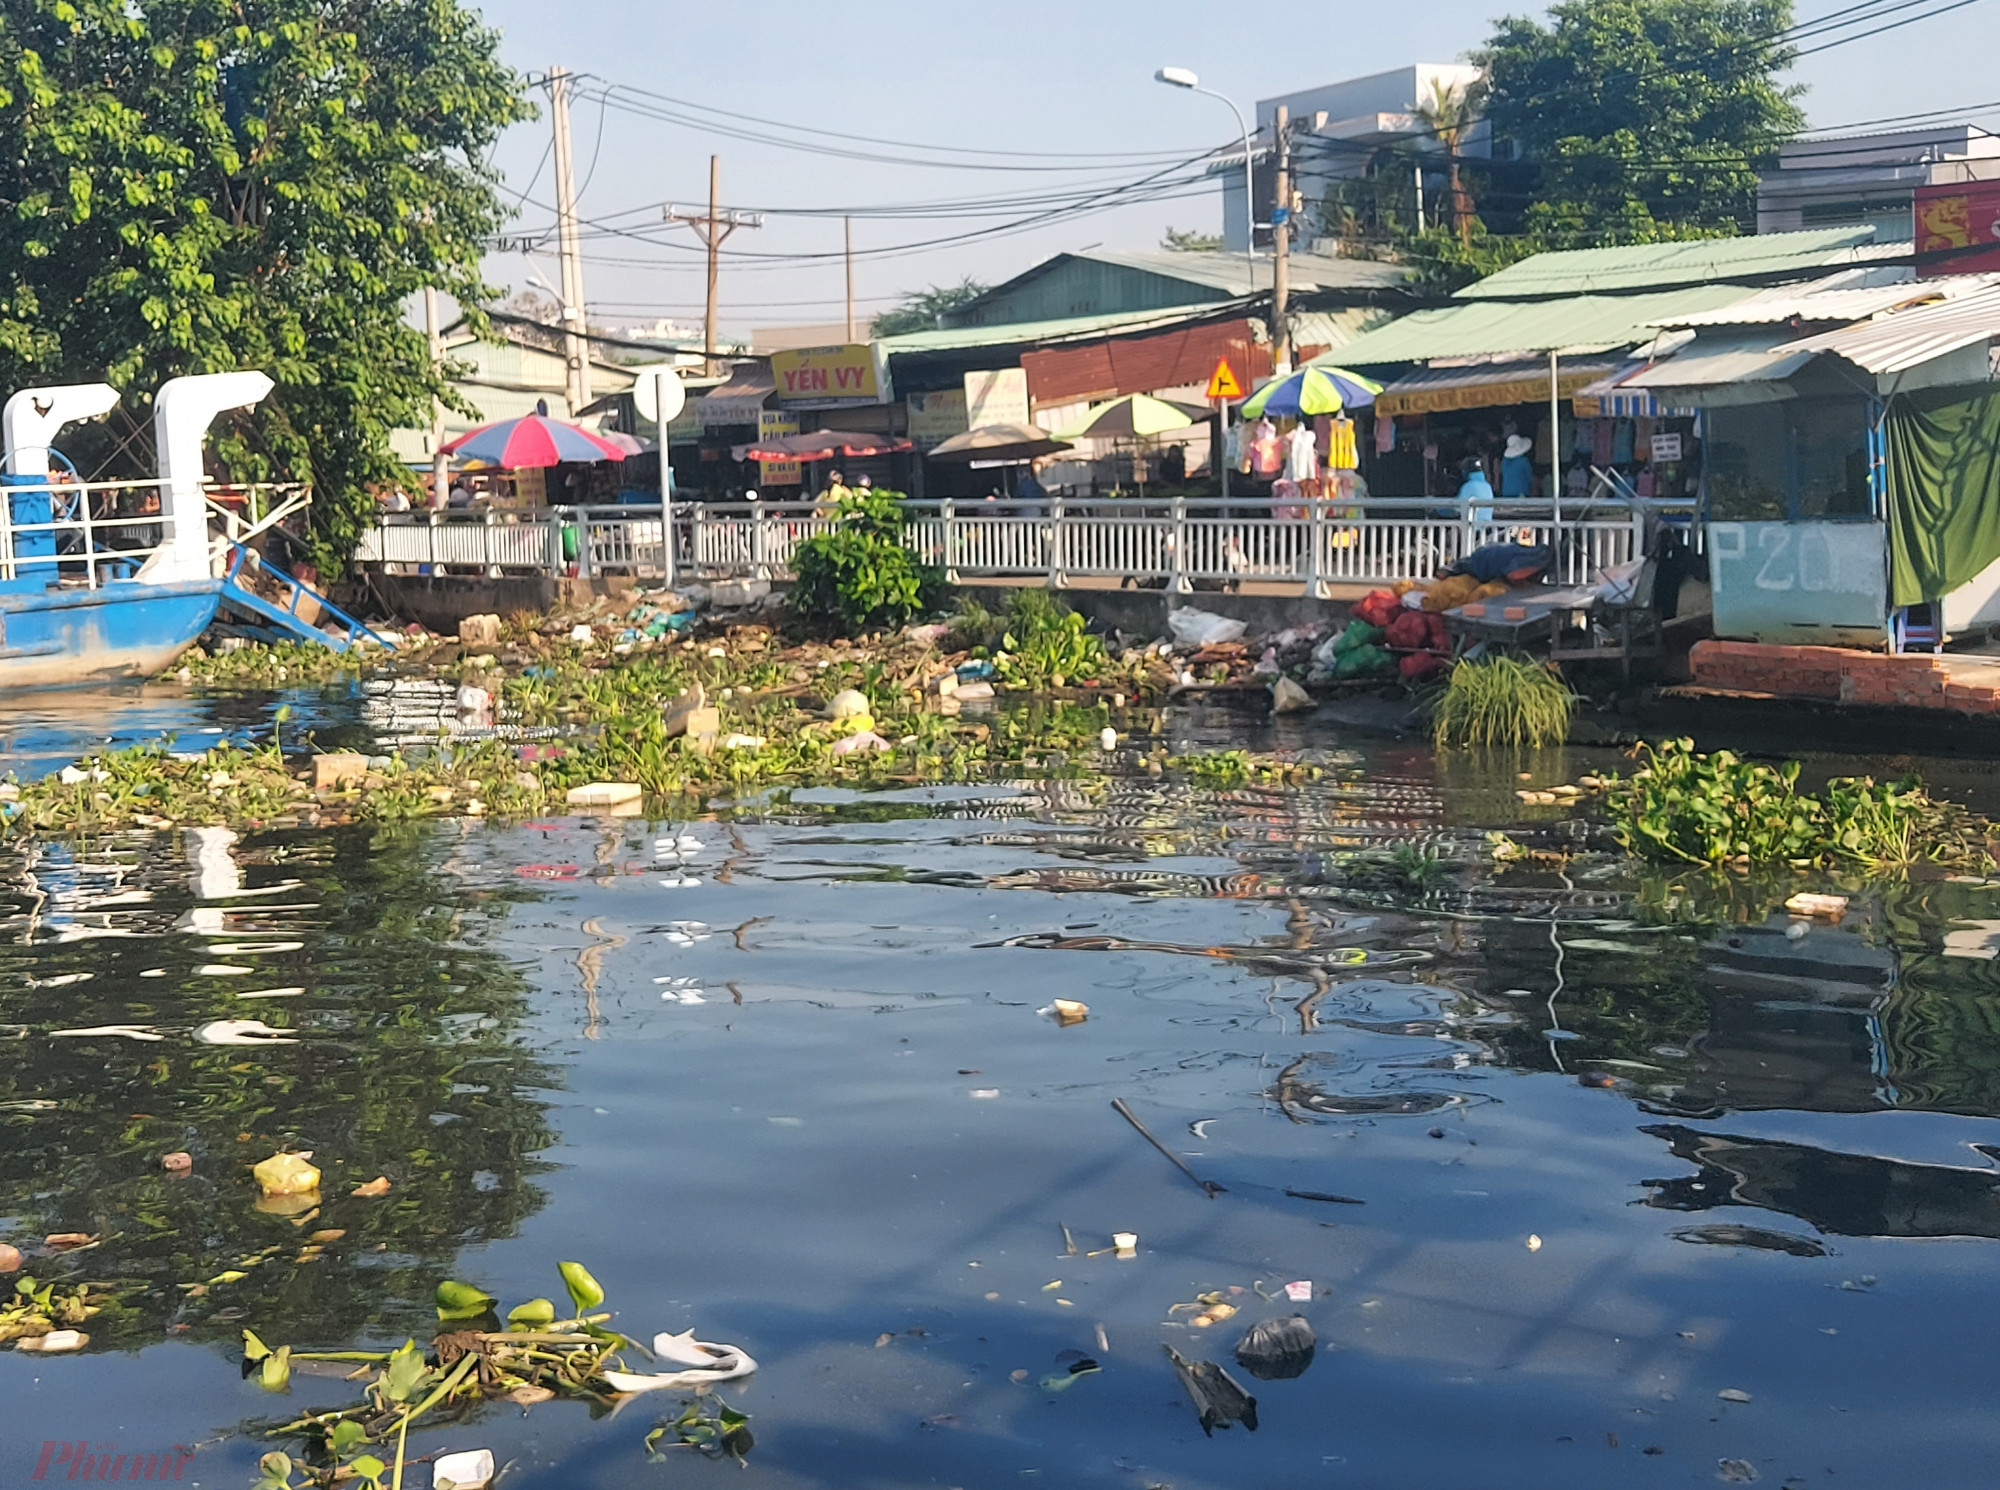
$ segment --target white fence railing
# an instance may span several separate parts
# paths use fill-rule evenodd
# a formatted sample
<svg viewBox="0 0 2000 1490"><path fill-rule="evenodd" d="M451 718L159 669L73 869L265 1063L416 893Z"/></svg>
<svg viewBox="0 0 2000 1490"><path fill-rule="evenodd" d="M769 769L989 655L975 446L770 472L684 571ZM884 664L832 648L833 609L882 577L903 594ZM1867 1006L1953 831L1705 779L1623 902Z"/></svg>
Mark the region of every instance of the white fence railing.
<svg viewBox="0 0 2000 1490"><path fill-rule="evenodd" d="M1497 501L1474 520L1443 503L1418 499L1372 500L1361 506L1320 499L1277 508L1259 501L1054 498L1037 504L909 502L905 540L920 557L958 580L1039 578L1057 587L1082 578L1161 583L1183 590L1197 581L1281 583L1322 595L1331 585L1429 579L1445 566L1487 544L1511 541L1555 547L1551 581L1584 584L1641 554L1648 514L1685 524L1693 503L1602 501L1557 512L1547 502ZM407 572L666 576L670 527L675 575L785 579L796 546L832 526L832 511L822 504L763 503L675 505L670 524L656 505L521 512L391 514L365 536L356 558Z"/></svg>

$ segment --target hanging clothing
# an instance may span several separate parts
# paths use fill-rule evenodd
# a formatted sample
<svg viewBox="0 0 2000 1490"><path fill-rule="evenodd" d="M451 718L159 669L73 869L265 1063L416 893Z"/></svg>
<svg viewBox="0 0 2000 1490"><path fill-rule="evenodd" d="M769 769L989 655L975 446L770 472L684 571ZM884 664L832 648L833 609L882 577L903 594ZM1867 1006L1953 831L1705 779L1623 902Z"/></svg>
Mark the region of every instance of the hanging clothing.
<svg viewBox="0 0 2000 1490"><path fill-rule="evenodd" d="M1271 495L1273 516L1279 520L1292 521L1304 521L1307 516L1307 509L1303 503L1304 494L1300 485L1289 478L1279 478L1273 485Z"/></svg>
<svg viewBox="0 0 2000 1490"><path fill-rule="evenodd" d="M1377 414L1374 419L1374 451L1379 456L1387 455L1393 452L1395 445L1396 429L1394 416Z"/></svg>
<svg viewBox="0 0 2000 1490"><path fill-rule="evenodd" d="M1615 421L1611 456L1612 464L1627 465L1633 463L1635 450L1635 434L1634 421L1628 418L1622 418Z"/></svg>
<svg viewBox="0 0 2000 1490"><path fill-rule="evenodd" d="M1287 436L1284 464L1284 475L1292 481L1301 482L1316 478L1319 466L1316 439L1313 430L1302 423Z"/></svg>
<svg viewBox="0 0 2000 1490"><path fill-rule="evenodd" d="M1600 468L1612 464L1612 458L1615 420L1597 419L1592 422L1591 462Z"/></svg>
<svg viewBox="0 0 2000 1490"><path fill-rule="evenodd" d="M1587 457L1593 452L1595 426L1597 421L1589 419L1578 419L1574 426L1572 440L1572 454Z"/></svg>
<svg viewBox="0 0 2000 1490"><path fill-rule="evenodd" d="M1269 419L1260 419L1253 428L1248 447L1251 472L1262 477L1275 477L1285 462L1285 452L1275 426Z"/></svg>
<svg viewBox="0 0 2000 1490"><path fill-rule="evenodd" d="M1332 421L1326 448L1326 463L1330 468L1338 470L1357 470L1359 463L1357 446L1353 421L1344 415L1335 417Z"/></svg>

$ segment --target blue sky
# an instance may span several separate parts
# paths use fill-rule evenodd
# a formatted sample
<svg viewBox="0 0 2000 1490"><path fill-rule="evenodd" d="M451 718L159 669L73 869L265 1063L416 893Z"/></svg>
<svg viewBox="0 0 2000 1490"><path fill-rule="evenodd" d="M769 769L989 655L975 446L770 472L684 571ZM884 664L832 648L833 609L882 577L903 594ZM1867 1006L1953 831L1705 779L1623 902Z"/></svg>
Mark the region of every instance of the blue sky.
<svg viewBox="0 0 2000 1490"><path fill-rule="evenodd" d="M583 215L660 244L599 230L587 246L586 287L595 320L699 319L704 277L689 229L662 232L655 203L705 201L709 153L720 154L724 204L774 210L761 230L738 232L727 247L762 255L828 254L824 260L724 259L721 324L728 330L840 319L842 288L839 217L776 216L777 209L838 209L1077 191L1137 179L1174 153L1192 157L1235 131L1224 104L1154 83L1156 66L1183 65L1249 112L1256 98L1421 61L1449 61L1483 41L1504 5L1488 0L1413 0L1399 5L1320 4L1308 22L1188 0L1103 0L1083 5L1021 0L1005 7L891 0L657 6L605 0L561 4L491 0L482 8L513 67L538 73L556 64L587 75L572 119ZM2000 0L1978 0L1946 14L1805 59L1796 72L1813 126L1827 127L1945 108L1989 104L1976 121L2000 130L2000 92L1990 63L2000 34ZM993 224L1011 218L856 220L856 292L863 319L907 290L969 277L998 281L1053 252L1090 245L1152 248L1168 225L1216 230L1220 203L1211 188L1186 199L1144 202L1003 237L890 255L882 251ZM769 133L769 125L800 125L928 146L1025 153L983 163L1037 169L973 170L933 149L929 166L839 158L719 134L717 128ZM546 227L551 199L547 119L510 131L495 157L513 190L529 197L514 232ZM599 106L587 93L609 82L747 116L669 123ZM488 260L495 283L527 285L531 260L512 252ZM1849 9L1853 0L1816 0L1798 7L1802 21ZM835 148L897 157L910 151L819 139ZM531 261L550 282L557 278L552 252ZM1905 16L1950 3L1928 0Z"/></svg>

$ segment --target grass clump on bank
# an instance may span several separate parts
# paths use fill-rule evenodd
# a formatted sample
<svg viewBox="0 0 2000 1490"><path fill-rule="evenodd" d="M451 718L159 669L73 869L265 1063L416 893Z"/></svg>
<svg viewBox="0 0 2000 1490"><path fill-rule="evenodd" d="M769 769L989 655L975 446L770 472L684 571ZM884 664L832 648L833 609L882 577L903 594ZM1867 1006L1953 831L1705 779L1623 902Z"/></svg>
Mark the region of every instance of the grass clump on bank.
<svg viewBox="0 0 2000 1490"><path fill-rule="evenodd" d="M1615 837L1630 853L1650 860L1710 864L1784 863L1796 867L1851 865L1879 871L1922 864L1983 870L1992 867L1988 824L1955 804L1933 800L1914 777L1890 784L1865 777L1832 779L1819 794L1798 789L1799 762L1773 766L1748 762L1727 751L1699 755L1688 738L1643 748L1645 763L1630 776L1607 781Z"/></svg>
<svg viewBox="0 0 2000 1490"><path fill-rule="evenodd" d="M1508 747L1533 749L1566 742L1577 698L1551 666L1500 654L1482 661L1461 660L1454 665L1445 687L1432 704L1430 724L1433 742L1440 749Z"/></svg>

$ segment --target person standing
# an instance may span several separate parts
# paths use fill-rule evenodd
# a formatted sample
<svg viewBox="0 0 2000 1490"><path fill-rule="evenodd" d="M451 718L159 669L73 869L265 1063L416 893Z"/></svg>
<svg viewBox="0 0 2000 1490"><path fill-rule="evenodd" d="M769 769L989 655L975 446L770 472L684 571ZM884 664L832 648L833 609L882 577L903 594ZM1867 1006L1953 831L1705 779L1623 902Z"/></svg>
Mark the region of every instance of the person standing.
<svg viewBox="0 0 2000 1490"><path fill-rule="evenodd" d="M1507 438L1502 456L1500 496L1504 498L1528 498L1533 496L1535 479L1532 455L1533 443L1526 437L1515 433Z"/></svg>

